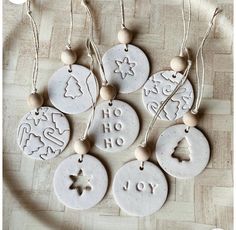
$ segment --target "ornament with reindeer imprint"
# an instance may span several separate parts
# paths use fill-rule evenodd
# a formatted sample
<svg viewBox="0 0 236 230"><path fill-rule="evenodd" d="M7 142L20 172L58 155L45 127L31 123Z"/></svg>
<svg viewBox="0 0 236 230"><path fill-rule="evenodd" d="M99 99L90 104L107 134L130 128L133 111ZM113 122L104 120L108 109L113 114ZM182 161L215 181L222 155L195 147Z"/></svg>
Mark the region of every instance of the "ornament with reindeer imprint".
<svg viewBox="0 0 236 230"><path fill-rule="evenodd" d="M112 189L114 198L118 205L122 210L126 212L130 215L137 216L141 217L150 215L159 210L163 205L166 200L168 191L168 187L166 179L162 171L154 164L145 160L144 167L141 171L140 166L140 161L135 160L125 164L116 172L114 180Z"/></svg>
<svg viewBox="0 0 236 230"><path fill-rule="evenodd" d="M65 116L59 111L53 108L49 107L41 107L37 110L33 110L26 114L21 120L18 127L17 134L17 142L23 153L32 158L38 160L47 160L55 157L61 153L66 146L69 140L70 134L70 129L69 124Z"/></svg>
<svg viewBox="0 0 236 230"><path fill-rule="evenodd" d="M87 110L92 107L92 98L95 102L98 95L97 89L98 85L96 78L92 72L84 66L78 65L71 65L71 72L69 72L69 67L65 66L56 71L52 76L49 82L48 87L48 92L49 98L53 105L61 111L68 114L78 114L83 112Z"/></svg>
<svg viewBox="0 0 236 230"><path fill-rule="evenodd" d="M80 155L74 154L65 159L60 163L55 172L53 182L55 194L61 203L70 208L80 210L88 209L94 206L101 201L105 194L107 190L108 184L108 178L107 173L104 167L100 161L96 158L92 156L87 154L83 156L82 162L80 162Z"/></svg>
<svg viewBox="0 0 236 230"><path fill-rule="evenodd" d="M111 85L115 86L120 93L130 93L135 91L142 87L149 75L150 68L148 59L143 51L137 47L133 45L127 44L127 50L124 44L120 44L113 47L106 52L103 56L102 61L104 68L106 78Z"/></svg>
<svg viewBox="0 0 236 230"><path fill-rule="evenodd" d="M177 178L184 179L191 178L198 175L204 170L208 163L210 155L210 149L209 144L206 138L201 131L191 126L187 131L187 126L183 124L175 125L168 128L163 132L161 134L156 144L156 155L158 162L165 172ZM188 145L189 159L181 159L181 157L177 157L175 153L177 147L185 138Z"/></svg>
<svg viewBox="0 0 236 230"><path fill-rule="evenodd" d="M143 103L146 109L154 116L160 105L173 91L182 78L184 76L180 73L176 73L173 71L160 71L151 76L145 84L143 88L142 93ZM159 118L163 120L175 120L182 117L191 108L193 103L194 97L193 89L191 84L187 79L186 81L173 96L160 113Z"/></svg>
<svg viewBox="0 0 236 230"><path fill-rule="evenodd" d="M105 101L96 106L94 119L90 128L89 133L90 138L95 144L98 148L106 152L116 152L121 151L129 147L136 139L138 135L140 126L138 117L135 111L131 106L126 103L119 100L113 100L110 104L109 101Z"/></svg>

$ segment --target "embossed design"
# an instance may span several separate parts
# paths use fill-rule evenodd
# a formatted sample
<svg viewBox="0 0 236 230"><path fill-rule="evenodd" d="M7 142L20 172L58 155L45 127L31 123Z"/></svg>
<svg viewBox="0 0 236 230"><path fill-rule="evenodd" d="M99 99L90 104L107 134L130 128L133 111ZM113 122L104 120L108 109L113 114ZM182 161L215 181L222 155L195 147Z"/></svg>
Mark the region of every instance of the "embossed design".
<svg viewBox="0 0 236 230"><path fill-rule="evenodd" d="M134 68L136 64L135 63L131 63L128 58L129 57L126 57L122 60L124 61L115 60L116 65L117 63L118 68L113 71L116 73L120 73L122 79L124 79L128 76L126 75L134 76L134 73L133 68Z"/></svg>
<svg viewBox="0 0 236 230"><path fill-rule="evenodd" d="M42 141L40 136L36 136L35 134L31 133L30 133L29 137L26 141L26 143L24 147L22 148L27 148L30 153L29 155L31 155L38 151L38 150L44 146L44 143Z"/></svg>
<svg viewBox="0 0 236 230"><path fill-rule="evenodd" d="M91 181L91 177L85 175L82 169L80 169L77 175L71 175L69 176L73 183L71 184L69 188L73 190L74 189L76 189L80 197L85 191L89 191L93 189L92 188L90 181Z"/></svg>
<svg viewBox="0 0 236 230"><path fill-rule="evenodd" d="M18 136L20 140L19 141L19 145L22 146L22 145L24 146L25 144L22 144L22 143L25 138L25 136L28 136L31 130L31 126L29 124L25 123L24 123L21 125L20 126L18 130Z"/></svg>
<svg viewBox="0 0 236 230"><path fill-rule="evenodd" d="M48 159L46 158L51 158L55 156L60 154L62 152L60 151L62 150L58 149L54 151L52 148L53 147L48 146L47 148L47 152L43 154L40 154L40 158L43 160Z"/></svg>
<svg viewBox="0 0 236 230"><path fill-rule="evenodd" d="M53 108L47 107L41 107L37 111L33 110L26 114L22 119L18 127L17 134L17 141L19 146L24 153L34 159L43 160L47 160L53 158L62 152L69 140L70 133L70 129L69 124L65 116L57 110Z"/></svg>
<svg viewBox="0 0 236 230"><path fill-rule="evenodd" d="M108 102L104 102L96 106L94 118L89 131L90 138L94 141L95 145L104 151L111 152L117 152L127 148L134 142L138 134L139 130L139 120L137 115L133 108L127 104L121 101L117 100L113 100L110 106Z"/></svg>
<svg viewBox="0 0 236 230"><path fill-rule="evenodd" d="M66 131L68 131L68 124L66 120L65 121L65 116L63 114L59 113L54 113L50 114L52 115L52 120L55 125L55 128L58 130L59 134L63 134Z"/></svg>
<svg viewBox="0 0 236 230"><path fill-rule="evenodd" d="M153 115L157 112L162 102L166 100L166 99L173 91L176 87L179 81L182 79L183 75L179 73L176 74L172 71L161 71L151 76L145 84L143 88L143 102L147 110ZM192 87L188 79L183 86L182 86L165 106L162 112L160 113L159 118L165 120L174 120L179 118L183 116L191 107L193 103L194 96Z"/></svg>
<svg viewBox="0 0 236 230"><path fill-rule="evenodd" d="M43 132L44 137L48 140L59 146L63 146L64 144L64 142L54 135L53 137L53 135L55 132L56 131L52 128L46 128Z"/></svg>
<svg viewBox="0 0 236 230"><path fill-rule="evenodd" d="M77 98L82 96L83 92L81 90L81 86L79 84L77 79L72 76L70 76L70 77L66 83L65 92L64 96L67 97L74 99L77 97Z"/></svg>
<svg viewBox="0 0 236 230"><path fill-rule="evenodd" d="M33 120L34 124L37 126L40 122L41 121L46 121L48 120L46 115L44 114L48 111L46 109L45 111L41 109L37 110L39 111L34 111L30 112L30 113L27 117L26 119L29 120Z"/></svg>

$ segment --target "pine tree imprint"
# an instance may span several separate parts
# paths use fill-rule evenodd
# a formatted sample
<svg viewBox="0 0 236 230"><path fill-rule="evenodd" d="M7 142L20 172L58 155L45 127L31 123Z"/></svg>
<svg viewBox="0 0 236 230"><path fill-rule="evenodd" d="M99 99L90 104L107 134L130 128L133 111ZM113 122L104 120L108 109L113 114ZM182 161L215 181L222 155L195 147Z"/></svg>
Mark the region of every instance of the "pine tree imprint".
<svg viewBox="0 0 236 230"><path fill-rule="evenodd" d="M175 158L180 162L185 162L183 161L187 162L190 161L191 147L188 142L186 138L184 136L184 138L180 140L174 150L174 151L171 156L174 158Z"/></svg>
<svg viewBox="0 0 236 230"><path fill-rule="evenodd" d="M69 97L73 99L77 98L81 96L82 96L83 92L82 93L81 88L80 84L79 84L77 79L72 76L71 76L67 82L66 83L65 93L64 95L65 97Z"/></svg>

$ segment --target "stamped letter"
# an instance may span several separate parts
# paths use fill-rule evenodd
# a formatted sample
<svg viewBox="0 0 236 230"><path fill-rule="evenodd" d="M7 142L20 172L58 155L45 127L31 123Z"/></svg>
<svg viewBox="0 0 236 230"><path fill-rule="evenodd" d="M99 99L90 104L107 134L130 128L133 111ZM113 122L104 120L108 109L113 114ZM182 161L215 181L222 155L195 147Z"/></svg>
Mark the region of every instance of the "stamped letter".
<svg viewBox="0 0 236 230"><path fill-rule="evenodd" d="M105 148L109 148L108 147L112 148L112 142L111 138L108 138L104 139Z"/></svg>
<svg viewBox="0 0 236 230"><path fill-rule="evenodd" d="M123 190L126 191L129 189L130 181L127 181L125 185L123 186Z"/></svg>
<svg viewBox="0 0 236 230"><path fill-rule="evenodd" d="M138 182L136 185L136 187L137 191L141 192L141 191L145 190L145 186L144 182Z"/></svg>
<svg viewBox="0 0 236 230"><path fill-rule="evenodd" d="M154 194L155 192L155 190L158 186L158 184L153 184L149 182L149 185L151 190L151 194Z"/></svg>

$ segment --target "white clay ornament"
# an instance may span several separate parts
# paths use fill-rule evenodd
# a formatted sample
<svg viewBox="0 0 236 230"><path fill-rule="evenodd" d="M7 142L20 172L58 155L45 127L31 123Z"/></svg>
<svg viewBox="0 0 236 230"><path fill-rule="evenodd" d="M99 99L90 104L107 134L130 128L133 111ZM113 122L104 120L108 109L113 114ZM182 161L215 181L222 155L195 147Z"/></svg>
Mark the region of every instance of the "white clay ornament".
<svg viewBox="0 0 236 230"><path fill-rule="evenodd" d="M178 84L183 77L182 73L177 73L173 71L160 71L151 76L145 84L142 91L142 95L143 103L146 109L154 116L159 107L164 100L171 94ZM192 106L194 99L194 95L192 86L188 79L185 82L166 105L159 115L159 118L163 120L175 120L181 118L184 114L188 112Z"/></svg>
<svg viewBox="0 0 236 230"><path fill-rule="evenodd" d="M116 152L121 151L129 147L136 139L139 133L140 124L139 123L139 119L135 111L131 106L126 103L119 100L112 100L111 102L107 101L102 102L96 107L94 119L89 131L89 135L91 139L95 144L98 148L106 152Z"/></svg>
<svg viewBox="0 0 236 230"><path fill-rule="evenodd" d="M210 157L210 149L209 144L205 136L197 129L193 127L186 128L188 127L185 124L175 125L168 128L160 135L156 144L156 151L155 149L157 160L158 162L165 172L174 177L182 179L186 179L194 177L201 173L207 165ZM174 156L175 151L181 141L185 140L186 139L188 145L189 155L189 160L184 160Z"/></svg>
<svg viewBox="0 0 236 230"><path fill-rule="evenodd" d="M88 110L88 109L92 107L92 103L91 96L95 102L98 95L97 89L98 85L96 78L91 71L87 68L83 66L79 65L71 65L71 72L67 66L61 68L54 73L51 78L48 85L48 92L49 98L53 105L61 111L68 114L78 114Z"/></svg>
<svg viewBox="0 0 236 230"><path fill-rule="evenodd" d="M121 209L128 214L133 216L137 216L141 217L150 215L159 210L163 205L166 200L168 191L168 187L166 179L164 175L160 169L154 164L145 160L144 166L141 170L140 165L140 161L135 160L125 164L116 172L113 184L112 190L114 198L116 202Z"/></svg>
<svg viewBox="0 0 236 230"><path fill-rule="evenodd" d="M21 120L18 127L17 132L17 142L20 148L24 154L33 159L38 160L48 160L53 158L60 154L67 145L70 137L70 129L69 124L65 116L59 111L53 108L49 107L41 107L36 110L35 109L26 114Z"/></svg>
<svg viewBox="0 0 236 230"><path fill-rule="evenodd" d="M100 202L104 196L107 190L108 184L108 178L107 173L104 167L100 161L96 158L90 155L83 155L82 161L79 154L74 154L62 161L57 168L54 175L53 184L55 193L60 202L64 204L68 208L79 210L83 210L88 209L94 206Z"/></svg>
<svg viewBox="0 0 236 230"><path fill-rule="evenodd" d="M149 62L144 52L136 46L128 44L126 48L122 43L113 47L106 52L103 57L102 61L104 68L105 75L109 84L115 86L120 93L131 93L141 88L148 78L150 69Z"/></svg>

